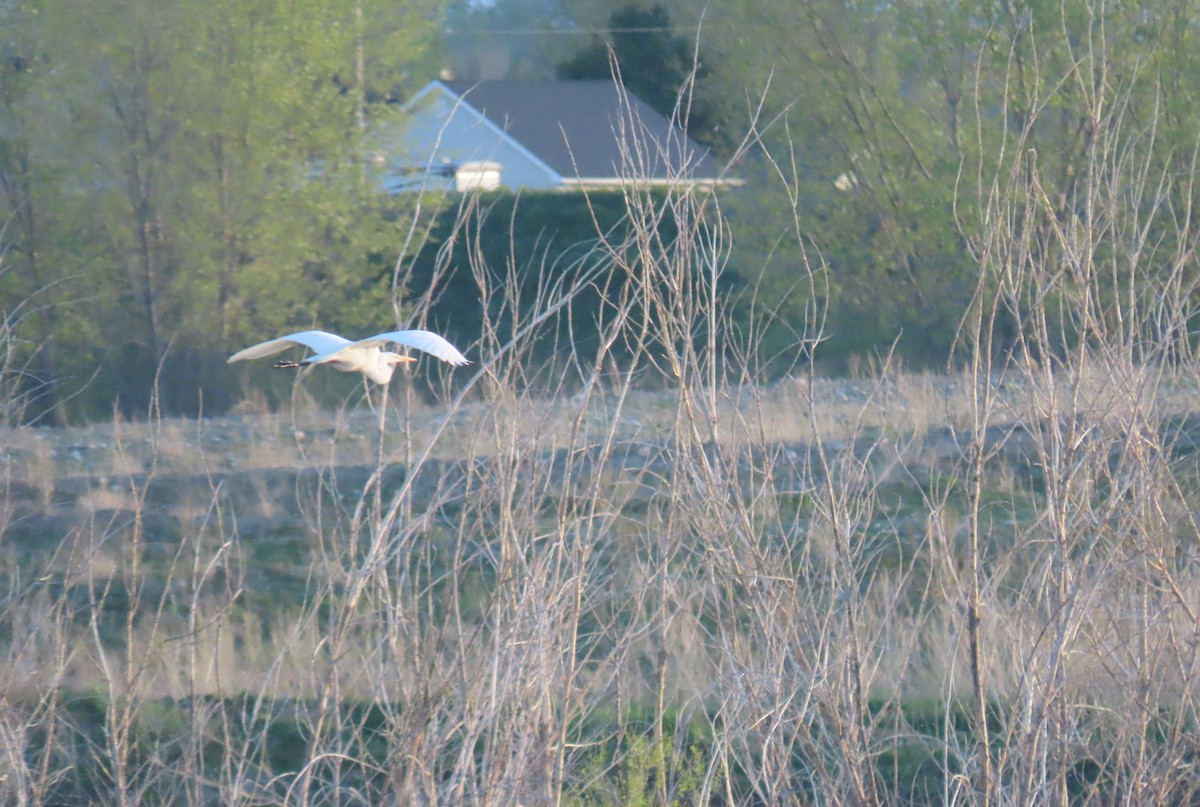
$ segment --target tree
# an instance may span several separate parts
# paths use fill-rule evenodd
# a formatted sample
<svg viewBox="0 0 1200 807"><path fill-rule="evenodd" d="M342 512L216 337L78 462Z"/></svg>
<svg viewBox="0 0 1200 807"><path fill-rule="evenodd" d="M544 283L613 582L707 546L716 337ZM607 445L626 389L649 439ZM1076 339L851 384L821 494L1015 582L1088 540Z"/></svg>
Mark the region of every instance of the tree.
<svg viewBox="0 0 1200 807"><path fill-rule="evenodd" d="M927 0L882 4L804 0L798 3L732 2L710 7L701 35L713 98L736 104L768 91L759 131L763 167L745 165L738 170L754 184L730 203L763 232L760 255L772 255L765 282L780 290L791 288L800 258L771 247L782 231L796 228L812 239L831 268L833 325L827 351L867 352L903 333L901 348L911 360L942 362L973 287L974 264L967 248L979 175L989 176L1018 148L1035 150L1043 177L1060 195L1053 200L1065 215L1103 125L1088 102L1103 88L1139 85L1128 101L1129 118L1143 121L1154 139L1170 138L1173 167L1161 169L1174 176L1186 174L1197 134L1195 19L1182 3L1170 0L1126 8L1050 0L1030 3L961 3ZM1084 55L1105 53L1104 72L1083 73ZM742 252L737 259L744 272L757 273L765 259ZM800 208L796 222L778 212L791 210L784 195L792 193ZM786 193L767 158L779 166L788 186ZM782 195L777 204L757 197L773 192ZM1196 208L1178 199L1179 210Z"/></svg>
<svg viewBox="0 0 1200 807"><path fill-rule="evenodd" d="M0 13L0 29L5 33L0 41L0 319L6 327L6 369L17 368L14 387L4 391L20 400L19 415L34 421L62 419L59 364L64 353L57 347L64 334L55 324L55 316L63 314L71 292L64 284L62 243L67 242L67 223L58 169L45 151L43 132L61 123L44 104L43 87L47 64L36 20L40 9L36 3L12 3Z"/></svg>
<svg viewBox="0 0 1200 807"><path fill-rule="evenodd" d="M58 350L42 354L47 376L62 378L84 368L101 368L79 405L119 398L127 411L144 413L153 379L162 366L162 402L172 410L194 409L199 386L209 387L208 406L221 406L220 385L205 379L230 346L269 330L320 318L332 328L366 293L374 303L387 300L399 238L384 223L363 149L369 122L395 113L391 101L408 81L424 80L405 71L428 51L438 0L395 5L363 0L348 7L317 1L98 0L85 15L63 0L6 6L7 30L20 31L38 68L27 74L8 66L3 100L13 112L1 135L6 210L25 219L14 231L13 253L22 255L22 293L60 277L71 279L62 292L89 301L86 308L65 309L52 326ZM50 236L53 221L71 222L70 233ZM50 270L45 247L53 242L56 255ZM389 255L386 270L377 265L379 255Z"/></svg>
<svg viewBox="0 0 1200 807"><path fill-rule="evenodd" d="M691 135L701 141L714 146L728 146L718 126L715 111L704 92L693 92L708 75L707 66L697 60L693 40L674 34L668 10L660 3L647 9L636 5L627 5L612 12L609 22L609 38L593 37L590 44L557 67L557 75L564 79L607 79L613 76L612 61L615 60L620 80L628 90L662 114L672 118L677 112ZM681 90L685 95L679 110Z"/></svg>

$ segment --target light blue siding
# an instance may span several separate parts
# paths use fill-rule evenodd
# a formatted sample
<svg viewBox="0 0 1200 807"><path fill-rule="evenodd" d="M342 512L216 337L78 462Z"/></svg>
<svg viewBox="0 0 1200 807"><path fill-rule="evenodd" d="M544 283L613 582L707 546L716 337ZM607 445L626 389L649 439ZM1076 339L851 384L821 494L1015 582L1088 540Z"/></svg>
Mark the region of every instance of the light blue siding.
<svg viewBox="0 0 1200 807"><path fill-rule="evenodd" d="M460 166L466 162L487 161L497 163L502 167L500 181L503 188L561 188L562 178L496 127L434 85L423 97L419 97L409 109L405 120L391 126L380 142L380 150L385 156L383 186L390 192L419 189L421 185L423 169L430 169L423 186L428 189L454 189L454 176L438 176L434 170L447 163Z"/></svg>

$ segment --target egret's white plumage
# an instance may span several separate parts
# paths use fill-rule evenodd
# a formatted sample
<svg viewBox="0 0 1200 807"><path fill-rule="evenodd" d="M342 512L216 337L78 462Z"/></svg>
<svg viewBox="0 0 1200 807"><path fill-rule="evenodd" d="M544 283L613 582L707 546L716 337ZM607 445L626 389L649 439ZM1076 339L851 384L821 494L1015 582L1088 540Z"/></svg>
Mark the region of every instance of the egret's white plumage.
<svg viewBox="0 0 1200 807"><path fill-rule="evenodd" d="M227 363L268 357L295 346L307 347L315 353L299 363L305 365L325 364L343 372L359 372L379 384L386 384L391 380L396 363L416 361L410 357L383 350L384 345L394 343L426 352L453 365L459 366L471 363L451 343L437 334L423 330L392 331L375 335L353 342L338 335L318 330L310 330L287 335L248 347L230 356ZM279 366L298 366L289 362Z"/></svg>

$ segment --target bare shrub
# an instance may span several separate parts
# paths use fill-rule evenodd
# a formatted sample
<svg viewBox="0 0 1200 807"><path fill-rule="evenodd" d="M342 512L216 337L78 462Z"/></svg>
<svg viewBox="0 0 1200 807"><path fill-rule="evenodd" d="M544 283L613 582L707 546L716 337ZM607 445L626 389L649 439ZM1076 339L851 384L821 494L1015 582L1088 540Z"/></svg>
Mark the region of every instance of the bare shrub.
<svg viewBox="0 0 1200 807"><path fill-rule="evenodd" d="M1158 200L1193 198L1192 182L1160 168L1154 132L1122 117L1119 86L1097 98L1086 177L1055 189L1022 139L969 171L961 227L980 271L953 370L942 376L901 373L886 354L853 381L817 378L826 270L815 257L804 266L812 317L798 333L792 379L765 385L757 352L760 321L736 318L719 291L733 237L718 194L689 185L685 170L663 190L639 181L655 150L631 115L625 122L627 219L566 257L488 266L476 241L488 208L465 196L453 238L474 244L467 269L489 306L470 369L431 377L432 405L404 387L354 393L337 412L318 412L299 388L291 412L267 415L259 402L220 422L116 424L97 465L63 473L63 451L16 432L4 451L39 459L20 476L10 462L3 502L0 709L0 798L7 803L370 804L896 804L1187 803L1194 801L1197 656L1194 373L1189 335L1195 274L1191 220ZM566 338L579 294L601 288L606 302L587 353ZM408 307L399 264L396 306L419 322L432 294ZM772 164L795 204L797 160ZM537 340L561 340L558 361L534 361ZM798 213L791 237L806 244Z"/></svg>

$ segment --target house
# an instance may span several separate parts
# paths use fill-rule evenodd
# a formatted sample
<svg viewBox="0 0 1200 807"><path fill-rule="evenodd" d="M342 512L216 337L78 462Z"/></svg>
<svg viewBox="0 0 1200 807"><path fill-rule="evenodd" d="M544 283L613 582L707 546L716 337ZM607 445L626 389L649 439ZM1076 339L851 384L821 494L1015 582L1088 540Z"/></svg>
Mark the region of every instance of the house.
<svg viewBox="0 0 1200 807"><path fill-rule="evenodd" d="M559 189L612 188L630 185L681 183L704 185L739 184L722 174L722 167L706 149L690 139L672 122L612 81L469 81L437 80L424 87L407 105L406 119L382 139L380 149L384 166L384 187L390 192L429 188L464 190L505 188Z"/></svg>

